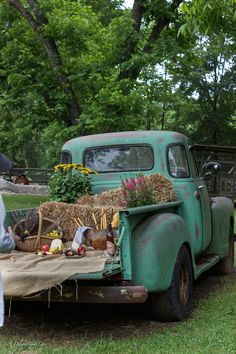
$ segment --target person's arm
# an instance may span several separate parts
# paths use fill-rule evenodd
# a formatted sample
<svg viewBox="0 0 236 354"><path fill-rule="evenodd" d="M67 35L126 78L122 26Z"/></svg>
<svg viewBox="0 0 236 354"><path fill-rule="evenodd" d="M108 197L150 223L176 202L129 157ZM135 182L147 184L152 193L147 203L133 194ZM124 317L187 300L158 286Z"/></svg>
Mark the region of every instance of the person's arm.
<svg viewBox="0 0 236 354"><path fill-rule="evenodd" d="M12 251L15 247L15 242L13 237L11 228L8 228L8 233L2 225L0 228L0 253L8 253Z"/></svg>

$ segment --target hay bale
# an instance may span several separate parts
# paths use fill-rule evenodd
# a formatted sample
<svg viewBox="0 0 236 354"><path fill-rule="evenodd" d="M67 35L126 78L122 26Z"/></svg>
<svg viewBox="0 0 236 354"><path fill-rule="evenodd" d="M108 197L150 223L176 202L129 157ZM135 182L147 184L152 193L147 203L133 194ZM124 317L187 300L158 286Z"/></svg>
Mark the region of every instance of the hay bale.
<svg viewBox="0 0 236 354"><path fill-rule="evenodd" d="M39 209L43 216L58 221L63 231L63 235L68 241L73 239L78 226L74 219L79 217L85 226L89 226L96 229L96 226L100 229L101 225L100 226L102 212L106 213L107 223L110 223L114 214L117 213L118 209L124 209L125 205L122 193L121 188L110 190L93 196L87 195L83 196L78 199L76 204L71 204L59 202L47 202L41 205ZM157 204L175 200L176 198L172 183L166 178L159 174L154 174L152 175L145 176L146 181L152 188L155 200ZM99 225L95 225L93 214L98 224Z"/></svg>
<svg viewBox="0 0 236 354"><path fill-rule="evenodd" d="M104 207L109 206L117 208L121 208L124 207L124 202L122 193L120 187L119 189L115 189L103 192L102 193L91 196L87 195L81 197L77 200L77 204L85 205L98 206Z"/></svg>
<svg viewBox="0 0 236 354"><path fill-rule="evenodd" d="M159 174L150 174L152 175L145 176L145 178L147 182L151 187L153 191L154 197L157 204L159 204L170 201L176 200L176 197L174 189L172 184L170 180L169 180L165 177Z"/></svg>
<svg viewBox="0 0 236 354"><path fill-rule="evenodd" d="M57 202L47 202L40 205L39 209L43 216L53 219L58 221L62 229L64 239L69 241L73 239L78 226L75 219L79 218L85 226L89 226L96 229L95 222L93 216L94 215L96 220L98 224L98 228L100 229L100 224L102 212L106 214L107 223L110 223L114 214L116 213L117 209L109 206L107 207L103 207L86 205L72 204Z"/></svg>
<svg viewBox="0 0 236 354"><path fill-rule="evenodd" d="M147 183L151 188L153 192L155 201L158 204L170 201L176 200L176 198L173 186L170 180L163 176L159 174L151 174L144 177ZM124 208L126 207L124 199L121 188L110 190L93 196L86 195L79 198L77 201L78 204L82 204L94 206L110 206L118 208Z"/></svg>

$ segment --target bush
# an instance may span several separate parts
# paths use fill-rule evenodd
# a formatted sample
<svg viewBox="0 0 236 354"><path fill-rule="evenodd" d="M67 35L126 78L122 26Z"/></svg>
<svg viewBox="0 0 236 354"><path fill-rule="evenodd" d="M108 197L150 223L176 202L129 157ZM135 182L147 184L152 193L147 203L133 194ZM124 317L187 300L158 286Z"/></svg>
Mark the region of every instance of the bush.
<svg viewBox="0 0 236 354"><path fill-rule="evenodd" d="M71 203L75 203L77 199L81 196L86 195L90 195L92 192L92 186L90 174L95 172L89 169L85 168L79 164L63 164L55 166L55 171L52 176L49 182L50 194L50 200L53 201Z"/></svg>

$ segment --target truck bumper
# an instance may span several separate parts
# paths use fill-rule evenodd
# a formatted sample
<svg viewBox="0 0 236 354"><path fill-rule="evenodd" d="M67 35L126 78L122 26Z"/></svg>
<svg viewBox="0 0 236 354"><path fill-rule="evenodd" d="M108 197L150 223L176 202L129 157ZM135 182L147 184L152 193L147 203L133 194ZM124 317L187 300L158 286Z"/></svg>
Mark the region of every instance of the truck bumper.
<svg viewBox="0 0 236 354"><path fill-rule="evenodd" d="M115 303L119 304L126 303L143 303L147 300L148 296L148 292L146 288L142 286L84 286L82 285L77 288L68 286L63 286L59 293L56 288L51 288L50 294L46 291L37 295L21 298L17 298L17 300L38 301L49 301L50 296L50 302L56 302L89 303Z"/></svg>

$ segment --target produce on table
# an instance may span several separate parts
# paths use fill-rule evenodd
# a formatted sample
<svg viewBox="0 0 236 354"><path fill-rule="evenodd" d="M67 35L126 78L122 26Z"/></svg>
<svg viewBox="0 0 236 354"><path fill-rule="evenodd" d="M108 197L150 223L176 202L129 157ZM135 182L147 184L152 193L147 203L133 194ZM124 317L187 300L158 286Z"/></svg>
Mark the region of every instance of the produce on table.
<svg viewBox="0 0 236 354"><path fill-rule="evenodd" d="M86 249L82 244L78 249L78 254L81 255L85 255L86 253Z"/></svg>
<svg viewBox="0 0 236 354"><path fill-rule="evenodd" d="M49 253L54 254L58 254L59 252L59 247L58 246L56 247L51 247Z"/></svg>
<svg viewBox="0 0 236 354"><path fill-rule="evenodd" d="M62 241L58 239L54 239L51 244L51 246L49 250L49 252L54 253L54 254L59 252L60 250L64 251L64 245Z"/></svg>
<svg viewBox="0 0 236 354"><path fill-rule="evenodd" d="M48 237L55 238L59 238L60 236L57 231L58 230L53 230L47 234Z"/></svg>
<svg viewBox="0 0 236 354"><path fill-rule="evenodd" d="M46 244L42 246L41 249L42 253L50 252L49 251L50 248L49 245L46 245Z"/></svg>
<svg viewBox="0 0 236 354"><path fill-rule="evenodd" d="M19 237L22 242L24 242L24 239L28 237L29 236L30 236L29 232L30 231L26 230L21 234L20 233Z"/></svg>

